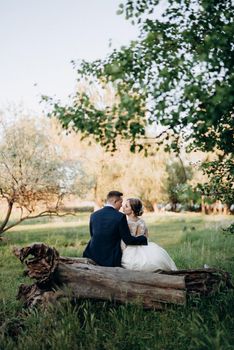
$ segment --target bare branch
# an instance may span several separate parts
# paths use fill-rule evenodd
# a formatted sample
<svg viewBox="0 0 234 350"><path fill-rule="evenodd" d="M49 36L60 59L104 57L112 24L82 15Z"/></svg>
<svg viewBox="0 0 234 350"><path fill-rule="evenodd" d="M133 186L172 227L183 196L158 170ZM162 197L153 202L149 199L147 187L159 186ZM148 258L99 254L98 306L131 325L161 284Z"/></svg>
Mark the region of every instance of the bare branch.
<svg viewBox="0 0 234 350"><path fill-rule="evenodd" d="M63 194L59 195L55 206L56 211L60 210L59 209L59 207L61 203L63 198L64 198L65 194L64 192Z"/></svg>
<svg viewBox="0 0 234 350"><path fill-rule="evenodd" d="M18 182L14 175L11 173L10 169L7 164L8 163L4 162L3 163L7 170L10 175L16 183L17 185L18 183ZM3 152L1 152L1 153L4 159L5 158L6 158Z"/></svg>
<svg viewBox="0 0 234 350"><path fill-rule="evenodd" d="M1 197L6 199L7 201L11 201L10 200L9 196L5 193L4 192L2 188L0 188L0 193Z"/></svg>
<svg viewBox="0 0 234 350"><path fill-rule="evenodd" d="M19 219L19 220L12 224L8 226L1 230L0 229L0 233L6 232L7 231L13 227L16 226L22 222L26 220L38 218L43 217L53 216L53 217L57 216L58 217L62 217L70 215L74 216L78 215L74 212L64 213L63 214L59 213L55 210L47 210L33 216L30 216L30 213L26 216Z"/></svg>
<svg viewBox="0 0 234 350"><path fill-rule="evenodd" d="M153 141L160 138L161 136L167 133L170 129L171 128L167 128L167 129L162 131L161 133L157 135L152 137L146 136L142 139L146 140L152 140Z"/></svg>
<svg viewBox="0 0 234 350"><path fill-rule="evenodd" d="M76 216L78 215L74 212L69 212L69 213L67 212L62 214L55 211L48 211L46 212L42 212L44 213L40 214L30 217L27 218L30 219L34 219L40 217L54 216L61 217L72 215L72 216Z"/></svg>

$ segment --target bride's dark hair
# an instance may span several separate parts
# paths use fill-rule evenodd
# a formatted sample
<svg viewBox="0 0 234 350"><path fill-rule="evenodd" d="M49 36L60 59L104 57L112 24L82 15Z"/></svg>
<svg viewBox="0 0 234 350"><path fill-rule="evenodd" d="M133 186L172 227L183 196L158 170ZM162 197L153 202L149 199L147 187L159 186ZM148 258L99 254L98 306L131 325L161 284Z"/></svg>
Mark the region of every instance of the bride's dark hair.
<svg viewBox="0 0 234 350"><path fill-rule="evenodd" d="M134 198L129 198L128 200L130 204L131 208L136 216L141 216L143 213L143 205L140 199Z"/></svg>

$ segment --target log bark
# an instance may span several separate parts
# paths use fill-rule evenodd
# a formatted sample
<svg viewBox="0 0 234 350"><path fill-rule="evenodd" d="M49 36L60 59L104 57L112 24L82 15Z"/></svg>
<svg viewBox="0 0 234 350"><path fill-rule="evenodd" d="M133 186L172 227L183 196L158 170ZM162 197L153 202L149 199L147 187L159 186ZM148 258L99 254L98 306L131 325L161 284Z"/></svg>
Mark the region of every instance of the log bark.
<svg viewBox="0 0 234 350"><path fill-rule="evenodd" d="M56 249L48 246L42 243L36 243L21 249L15 248L14 253L27 268L25 274L37 281L32 286L21 285L19 289L18 297L24 301L26 308L39 304L47 305L49 302L53 302L61 298L66 298L102 300L114 301L118 303L141 303L145 309L164 309L167 304L171 304L186 305L187 296L195 294L207 296L218 291L222 286L227 287L232 287L230 276L227 272L215 269L204 269L182 270L168 272L162 271L158 273L132 271L121 268L105 267L96 265L92 260L84 258L72 258L60 257Z"/></svg>

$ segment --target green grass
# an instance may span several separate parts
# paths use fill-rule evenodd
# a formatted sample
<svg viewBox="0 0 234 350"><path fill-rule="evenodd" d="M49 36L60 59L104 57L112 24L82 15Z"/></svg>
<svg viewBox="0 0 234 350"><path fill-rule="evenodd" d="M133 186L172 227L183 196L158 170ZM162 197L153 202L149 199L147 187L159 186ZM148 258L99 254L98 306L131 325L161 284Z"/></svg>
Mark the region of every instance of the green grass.
<svg viewBox="0 0 234 350"><path fill-rule="evenodd" d="M61 255L70 256L80 256L89 238L88 227L88 214L80 214L79 218L61 221L54 220L32 223L22 226L18 226L14 231L7 233L8 240L0 245L0 349L8 350L19 349L25 350L54 349L59 350L74 349L85 350L100 349L113 350L132 349L136 350L157 349L161 350L178 349L195 349L228 350L234 348L234 304L233 291L223 292L210 298L189 300L186 307L171 306L164 312L142 310L141 305L116 305L106 302L79 301L76 305L72 305L67 302L44 310L36 309L29 312L23 309L21 304L16 298L19 283L32 283L29 279L23 276L23 267L12 254L13 245L24 246L36 241L44 242L57 248ZM171 255L179 268L202 267L205 263L211 266L222 268L234 274L234 235L223 235L221 228L227 226L231 221L231 217L214 216L210 217L194 214L174 214L158 215L150 214L144 216L149 228L151 240L163 246Z"/></svg>

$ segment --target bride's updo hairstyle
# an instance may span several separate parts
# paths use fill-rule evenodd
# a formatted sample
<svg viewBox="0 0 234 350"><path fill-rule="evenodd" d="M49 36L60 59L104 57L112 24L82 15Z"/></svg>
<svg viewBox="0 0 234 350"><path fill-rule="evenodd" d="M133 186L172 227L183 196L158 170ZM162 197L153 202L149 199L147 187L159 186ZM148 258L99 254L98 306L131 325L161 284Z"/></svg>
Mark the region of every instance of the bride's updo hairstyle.
<svg viewBox="0 0 234 350"><path fill-rule="evenodd" d="M128 200L130 204L131 208L136 216L141 216L143 213L143 205L140 199L134 198L129 198Z"/></svg>

